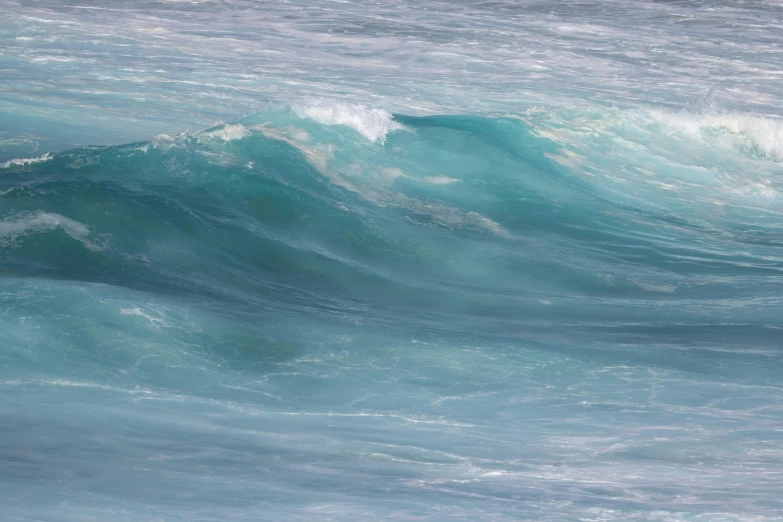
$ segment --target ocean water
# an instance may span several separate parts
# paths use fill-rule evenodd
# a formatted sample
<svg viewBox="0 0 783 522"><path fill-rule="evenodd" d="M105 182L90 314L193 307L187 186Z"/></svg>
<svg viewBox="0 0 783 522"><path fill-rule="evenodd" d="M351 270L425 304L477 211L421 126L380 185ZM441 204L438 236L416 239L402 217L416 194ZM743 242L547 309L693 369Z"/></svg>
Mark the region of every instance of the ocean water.
<svg viewBox="0 0 783 522"><path fill-rule="evenodd" d="M309 520L783 521L783 3L770 1L441 1L79 0L0 0L0 520L193 522Z"/></svg>

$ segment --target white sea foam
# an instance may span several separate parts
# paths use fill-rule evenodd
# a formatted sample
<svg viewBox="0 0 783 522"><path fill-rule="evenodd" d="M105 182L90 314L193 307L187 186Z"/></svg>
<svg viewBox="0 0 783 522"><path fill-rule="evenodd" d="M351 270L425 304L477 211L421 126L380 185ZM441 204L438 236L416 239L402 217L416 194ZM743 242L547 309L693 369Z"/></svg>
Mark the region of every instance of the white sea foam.
<svg viewBox="0 0 783 522"><path fill-rule="evenodd" d="M175 147L179 147L182 140L188 137L191 133L188 129L187 131L171 136L167 134L160 134L156 136L151 140L137 149L143 152L148 152L150 148L164 150L164 151L169 150Z"/></svg>
<svg viewBox="0 0 783 522"><path fill-rule="evenodd" d="M498 223L476 212L463 212L456 208L441 204L428 203L391 190L395 179L408 177L400 168L385 168L375 169L362 162L356 162L340 173L328 164L335 158L335 149L333 145L304 143L297 138L309 139L309 135L298 128L273 128L266 125L254 125L250 129L271 138L286 142L301 151L311 164L332 183L355 193L374 204L381 206L393 206L407 209L416 213L429 215L435 223L447 227L470 228L487 231L506 239L516 238ZM458 181L441 175L435 178L439 184L452 183Z"/></svg>
<svg viewBox="0 0 783 522"><path fill-rule="evenodd" d="M385 2L374 4L339 0L340 10L317 3L306 9L296 2L259 3L253 0L167 0L158 2L76 6L64 10L44 5L11 4L7 11L12 30L6 52L14 60L45 59L36 65L43 74L67 73L55 59L89 60L94 77L118 85L134 84L144 104L116 104L114 96L91 97L81 110L105 109L122 118L92 118L89 143L103 143L108 129L138 136L130 122L171 121L174 125L157 127L153 132L235 116L260 99L286 102L326 96L409 114L455 113L498 114L535 104L575 106L584 101L635 107L640 103L680 108L711 87L725 104L779 114L783 82L769 57L774 55L779 32L773 3L755 2L756 9L715 8L702 23L667 23L689 9L666 2L643 3L644 8L633 8L634 3L611 3L618 8L594 10L558 3L544 16L524 15L520 2L400 2L391 12ZM32 87L42 103L38 108L63 121L71 112L74 95L94 85L65 75L58 90L37 89L37 76L13 67L9 79L22 87L8 93L10 107L21 116L32 107L26 101ZM416 20L416 34L375 26L391 23ZM150 56L149 64L130 66L127 56ZM56 56L48 39L55 39L69 53ZM723 34L725 24L754 29ZM462 28L466 19L475 22L475 33ZM203 31L203 18L208 10L211 31ZM183 66L172 67L170 56L179 55ZM710 39L709 30L722 37L720 46ZM356 24L347 32L341 24L347 19ZM594 53L594 45L601 45L602 53ZM165 17L153 14L163 8ZM94 47L105 51L96 56Z"/></svg>
<svg viewBox="0 0 783 522"><path fill-rule="evenodd" d="M40 56L29 59L31 63L40 63L53 62L68 63L77 61L81 61L71 58L67 57L46 55L44 56Z"/></svg>
<svg viewBox="0 0 783 522"><path fill-rule="evenodd" d="M215 137L227 142L230 141L243 139L250 134L247 128L240 124L231 124L229 125L225 125L218 129L205 132L204 134L211 137Z"/></svg>
<svg viewBox="0 0 783 522"><path fill-rule="evenodd" d="M145 312L140 308L136 306L132 308L124 308L119 311L123 315L138 316L143 317L149 321L152 326L156 327L165 326L170 326L167 322L162 319L154 317Z"/></svg>
<svg viewBox="0 0 783 522"><path fill-rule="evenodd" d="M388 134L404 128L402 124L394 120L392 115L387 110L370 108L363 105L334 101L324 101L318 103L294 106L294 110L299 117L307 118L326 125L340 125L349 126L371 141L383 144Z"/></svg>
<svg viewBox="0 0 783 522"><path fill-rule="evenodd" d="M703 114L696 114L684 112L673 112L653 110L648 113L658 122L675 131L699 139L723 136L727 136L747 149L754 150L775 161L783 161L783 120L775 118L745 113L724 113L718 112Z"/></svg>
<svg viewBox="0 0 783 522"><path fill-rule="evenodd" d="M285 142L299 150L318 171L329 179L334 183L354 192L360 193L360 191L349 182L345 180L328 168L328 161L334 158L334 147L330 144L308 144L304 142L309 140L309 135L303 130L296 128L275 128L265 125L253 125L251 129L264 135L269 138Z"/></svg>
<svg viewBox="0 0 783 522"><path fill-rule="evenodd" d="M514 239L514 236L510 233L498 223L482 215L475 212L468 212L466 215L466 221L471 224L484 229L500 237L508 239Z"/></svg>
<svg viewBox="0 0 783 522"><path fill-rule="evenodd" d="M456 183L460 181L459 179L452 178L441 174L436 176L422 178L421 181L432 184L440 185L444 185Z"/></svg>
<svg viewBox="0 0 783 522"><path fill-rule="evenodd" d="M723 143L747 153L749 152L773 161L783 161L783 119L751 113L717 111L701 112L673 111L658 109L615 109L589 108L581 110L555 109L531 107L521 116L506 116L519 119L530 125L538 136L549 139L563 146L580 145L600 134L610 134L619 143L636 151L646 149L648 145L647 138L639 142L637 133L640 129L646 133L657 133L678 138L687 138L706 147L715 147ZM567 149L563 149L560 156L551 155L552 159L573 168L583 162L586 158ZM630 135L626 130L635 129Z"/></svg>
<svg viewBox="0 0 783 522"><path fill-rule="evenodd" d="M91 250L99 250L103 248L88 240L90 233L90 228L86 225L56 213L49 213L42 211L35 212L23 212L13 218L0 221L0 246L8 248L16 246L19 240L29 235L53 231L57 229L61 229L72 238L80 242L87 248Z"/></svg>
<svg viewBox="0 0 783 522"><path fill-rule="evenodd" d="M34 158L25 158L13 159L0 164L0 168L8 168L14 166L21 166L43 162L48 161L54 157L52 153L46 153L40 157Z"/></svg>

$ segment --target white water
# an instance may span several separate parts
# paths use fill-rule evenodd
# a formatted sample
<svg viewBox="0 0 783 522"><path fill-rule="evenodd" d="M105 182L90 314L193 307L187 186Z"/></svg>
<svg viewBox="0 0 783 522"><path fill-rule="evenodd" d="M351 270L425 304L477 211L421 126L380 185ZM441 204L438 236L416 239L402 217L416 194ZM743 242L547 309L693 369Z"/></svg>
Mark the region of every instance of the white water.
<svg viewBox="0 0 783 522"><path fill-rule="evenodd" d="M0 25L0 58L5 86L0 93L0 119L5 135L33 137L45 151L60 144L121 142L211 125L277 102L287 104L316 99L341 100L344 108L356 104L408 113L520 113L532 104L578 108L612 104L702 111L718 104L733 112L780 115L783 90L779 45L783 38L783 5L774 1L696 2L604 1L595 3L527 1L515 2L366 2L333 0L315 3L232 0L208 2L133 1L113 3L5 0ZM372 139L382 139L383 116L361 131ZM59 122L59 133L44 125L44 121ZM335 119L323 106L319 118Z"/></svg>

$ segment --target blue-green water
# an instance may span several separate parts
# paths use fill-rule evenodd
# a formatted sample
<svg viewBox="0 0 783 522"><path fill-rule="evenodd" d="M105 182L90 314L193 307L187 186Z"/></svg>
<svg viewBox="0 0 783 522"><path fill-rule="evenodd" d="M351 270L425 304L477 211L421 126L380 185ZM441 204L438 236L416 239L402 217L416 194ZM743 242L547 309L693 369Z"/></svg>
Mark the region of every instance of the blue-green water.
<svg viewBox="0 0 783 522"><path fill-rule="evenodd" d="M9 15L0 29L0 521L467 520L601 521L770 521L783 519L783 129L776 107L783 97L775 71L781 10L770 4L635 3L400 3L396 6L339 2L256 5L245 1L89 3L65 6L42 0L0 4Z"/></svg>
<svg viewBox="0 0 783 522"><path fill-rule="evenodd" d="M142 143L68 150L39 162L5 167L2 176L2 421L4 503L14 520L193 520L404 517L566 519L568 511L582 517L641 517L650 509L698 520L716 511L767 514L780 510L781 351L781 228L775 204L740 180L638 153L682 142L677 133L650 116L613 111L580 116L609 122L615 139L638 154L633 160L665 174L652 179L623 162L611 176L598 176L544 133L567 133L563 115L542 112L516 118L378 116L376 142L345 125L328 126L289 110L271 110L227 126ZM743 149L743 142L723 153L764 170L778 166L762 153ZM580 151L602 148L604 137L587 136ZM697 160L704 147L683 147L679 155Z"/></svg>

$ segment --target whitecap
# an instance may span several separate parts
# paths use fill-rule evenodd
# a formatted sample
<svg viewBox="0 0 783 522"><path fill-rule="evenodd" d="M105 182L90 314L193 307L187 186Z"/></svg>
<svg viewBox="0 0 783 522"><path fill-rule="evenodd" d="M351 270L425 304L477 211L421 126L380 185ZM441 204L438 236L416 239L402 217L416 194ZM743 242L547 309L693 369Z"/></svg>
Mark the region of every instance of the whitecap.
<svg viewBox="0 0 783 522"><path fill-rule="evenodd" d="M40 157L34 158L25 158L13 159L0 164L0 168L8 168L14 166L22 166L48 161L54 157L52 153L46 153Z"/></svg>
<svg viewBox="0 0 783 522"><path fill-rule="evenodd" d="M702 114L695 114L683 112L670 112L659 110L651 110L650 114L654 120L675 131L700 139L713 135L727 135L741 142L750 149L756 149L765 156L775 161L783 161L783 120L772 117L734 112L718 112Z"/></svg>
<svg viewBox="0 0 783 522"><path fill-rule="evenodd" d="M360 104L353 104L337 101L324 101L318 103L294 106L294 110L299 117L310 119L325 125L341 125L351 127L369 140L375 142L383 144L388 134L404 128L402 124L394 120L392 114L382 109L369 108Z"/></svg>
<svg viewBox="0 0 783 522"><path fill-rule="evenodd" d="M235 140L241 140L250 134L247 128L240 124L231 124L229 125L225 125L218 129L207 131L204 134L211 137L215 137L227 142Z"/></svg>

